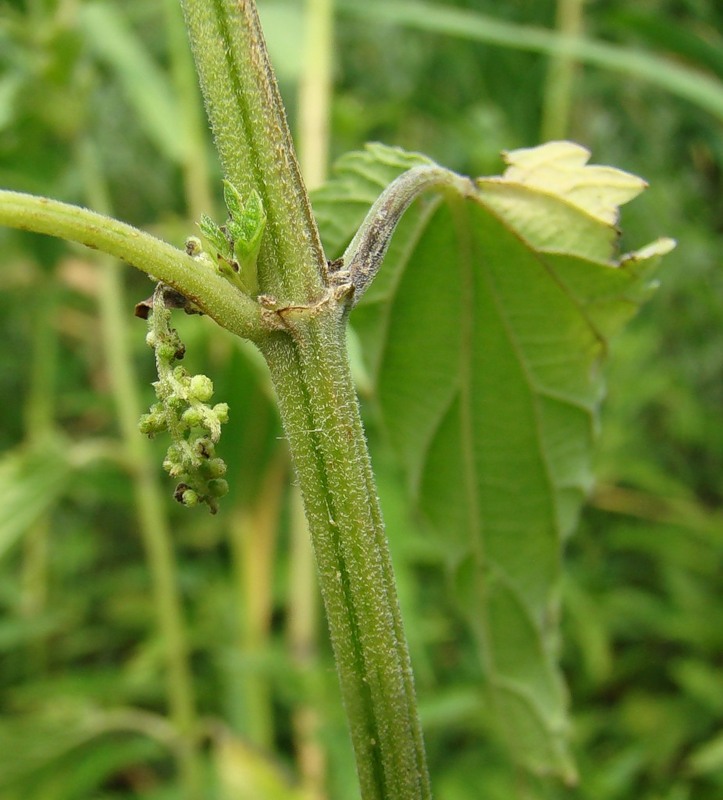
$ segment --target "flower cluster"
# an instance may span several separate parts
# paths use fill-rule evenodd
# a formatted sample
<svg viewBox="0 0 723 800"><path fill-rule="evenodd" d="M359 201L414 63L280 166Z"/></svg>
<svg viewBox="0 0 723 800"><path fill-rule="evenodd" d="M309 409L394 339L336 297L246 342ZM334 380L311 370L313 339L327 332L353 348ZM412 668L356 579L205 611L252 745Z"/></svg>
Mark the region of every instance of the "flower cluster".
<svg viewBox="0 0 723 800"><path fill-rule="evenodd" d="M215 455L215 447L220 437L222 424L228 421L228 406L224 402L211 406L209 402L214 394L212 380L204 375L190 375L186 369L175 363L184 357L185 349L176 330L170 326L171 311L164 298L169 288L159 283L153 295L152 312L149 316L149 330L146 341L155 351L159 379L153 384L158 401L151 406L149 413L142 415L139 424L141 432L151 437L160 432L168 431L172 440L163 463L164 469L178 481L174 494L175 498L184 505L192 507L204 502L214 514L218 509L218 499L227 493L228 485L223 476L226 471L226 463Z"/></svg>

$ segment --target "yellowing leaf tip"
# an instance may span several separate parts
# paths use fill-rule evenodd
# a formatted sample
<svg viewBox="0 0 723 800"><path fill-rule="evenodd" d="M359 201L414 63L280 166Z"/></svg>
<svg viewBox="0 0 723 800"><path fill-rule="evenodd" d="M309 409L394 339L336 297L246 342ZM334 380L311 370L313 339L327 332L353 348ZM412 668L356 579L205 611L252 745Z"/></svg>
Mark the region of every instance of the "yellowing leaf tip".
<svg viewBox="0 0 723 800"><path fill-rule="evenodd" d="M555 141L531 148L525 148L504 152L503 158L508 166L500 181L520 184L544 193L557 196L606 224L613 225L617 222L619 206L633 199L647 186L645 180L617 168L587 164L591 152L579 144L567 141Z"/></svg>

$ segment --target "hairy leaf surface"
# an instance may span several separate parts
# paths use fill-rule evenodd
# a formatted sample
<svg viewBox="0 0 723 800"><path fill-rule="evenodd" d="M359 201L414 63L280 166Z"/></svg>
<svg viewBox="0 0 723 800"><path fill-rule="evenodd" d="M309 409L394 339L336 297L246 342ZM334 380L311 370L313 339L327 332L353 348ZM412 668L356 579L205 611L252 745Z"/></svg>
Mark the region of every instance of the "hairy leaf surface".
<svg viewBox="0 0 723 800"><path fill-rule="evenodd" d="M590 458L602 388L599 368L608 340L634 312L649 290L649 276L658 256L671 248L667 239L622 259L615 259L617 207L644 189L644 181L615 169L586 166L588 151L571 143L559 142L507 154L508 170L502 177L478 179L476 194L464 198L449 191L423 196L402 218L378 276L351 316L360 336L386 428L406 474L411 498L446 544L462 608L476 642L489 693L490 716L518 761L537 773L554 773L572 782L575 770L567 751L566 694L555 662L562 543L571 530L591 482ZM431 162L421 156L377 145L345 157L314 202L330 258L341 254L371 204L390 181L410 167Z"/></svg>

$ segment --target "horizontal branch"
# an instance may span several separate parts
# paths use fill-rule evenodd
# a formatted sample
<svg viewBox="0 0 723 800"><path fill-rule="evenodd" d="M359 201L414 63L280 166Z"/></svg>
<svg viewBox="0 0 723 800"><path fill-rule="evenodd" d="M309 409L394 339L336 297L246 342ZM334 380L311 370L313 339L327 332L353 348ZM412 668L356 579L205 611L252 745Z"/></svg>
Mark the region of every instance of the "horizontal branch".
<svg viewBox="0 0 723 800"><path fill-rule="evenodd" d="M235 288L211 267L173 246L161 240L122 222L81 207L27 194L0 190L0 225L53 236L76 242L111 255L146 273L179 291L204 313L223 327L244 338L256 339L264 329L262 322L262 311L258 304Z"/></svg>

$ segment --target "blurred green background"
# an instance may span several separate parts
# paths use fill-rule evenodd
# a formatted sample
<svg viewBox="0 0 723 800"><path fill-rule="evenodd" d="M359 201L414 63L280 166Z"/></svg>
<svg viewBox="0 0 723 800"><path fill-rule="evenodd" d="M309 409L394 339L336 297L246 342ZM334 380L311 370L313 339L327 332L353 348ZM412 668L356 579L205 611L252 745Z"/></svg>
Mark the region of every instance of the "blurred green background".
<svg viewBox="0 0 723 800"><path fill-rule="evenodd" d="M571 798L583 800L719 800L723 795L723 282L723 6L713 0L507 2L438 0L426 6L390 1L337 3L328 161L372 139L418 151L471 176L500 172L499 151L569 137L591 148L595 163L610 163L646 177L651 188L623 213L624 250L668 234L680 244L665 261L657 294L613 346L597 461L598 487L567 550L561 658L570 687L580 785L568 789L514 773L483 728L482 702L441 549L411 515L357 355L353 354L397 572L437 799ZM191 797L199 785L207 798L354 798L358 791L301 516L266 374L254 352L198 318L178 318L190 369L209 374L233 415L221 443L233 490L217 517L176 507L162 469L163 441L146 442L133 430L138 413L152 401L153 359L132 306L152 291L145 276L55 240L1 229L0 450L0 799L52 800ZM180 245L202 211L220 213L220 175L202 115L176 0L0 0L0 187L38 193L104 210ZM293 130L301 126L299 84L308 67L303 34L315 3L258 0ZM541 30L588 37L575 53Z"/></svg>

